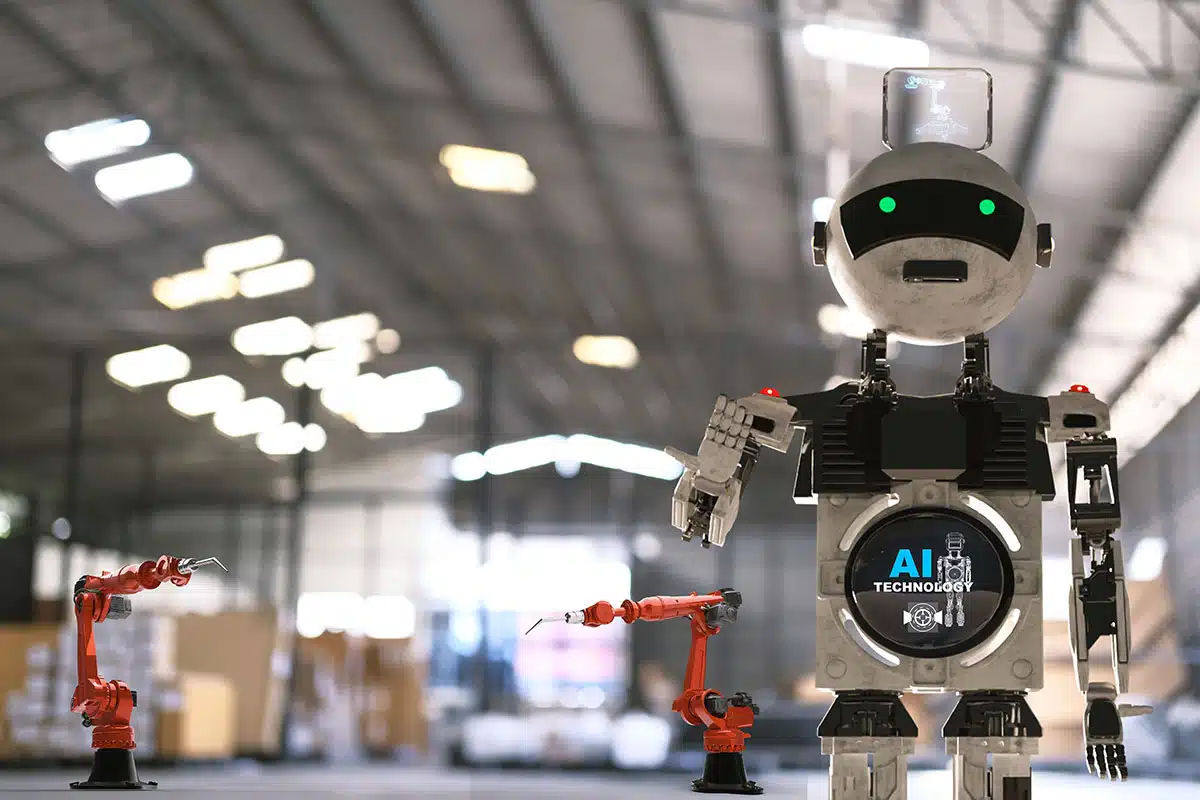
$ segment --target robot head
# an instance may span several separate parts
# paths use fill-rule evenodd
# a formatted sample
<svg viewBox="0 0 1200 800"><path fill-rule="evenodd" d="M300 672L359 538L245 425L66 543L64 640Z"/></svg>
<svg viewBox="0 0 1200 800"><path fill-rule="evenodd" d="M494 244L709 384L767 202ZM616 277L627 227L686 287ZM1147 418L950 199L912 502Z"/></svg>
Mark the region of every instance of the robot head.
<svg viewBox="0 0 1200 800"><path fill-rule="evenodd" d="M950 553L954 555L960 554L965 544L965 539L962 533L958 532L948 533L946 538L947 548Z"/></svg>
<svg viewBox="0 0 1200 800"><path fill-rule="evenodd" d="M1010 175L990 158L963 146L939 142L920 142L883 153L857 172L845 185L825 226L818 224L814 237L815 260L828 266L836 290L847 305L901 341L923 345L948 345L993 328L1013 311L1032 279L1035 265L1048 266L1052 246L1049 225L1037 225L1027 197Z"/></svg>

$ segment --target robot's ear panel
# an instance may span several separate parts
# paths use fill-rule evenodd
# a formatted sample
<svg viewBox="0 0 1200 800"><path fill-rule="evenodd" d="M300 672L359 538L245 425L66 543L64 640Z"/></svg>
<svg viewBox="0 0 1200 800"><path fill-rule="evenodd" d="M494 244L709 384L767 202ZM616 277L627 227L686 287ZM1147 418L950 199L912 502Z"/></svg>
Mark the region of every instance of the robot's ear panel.
<svg viewBox="0 0 1200 800"><path fill-rule="evenodd" d="M1050 223L1039 223L1036 228L1037 238L1036 246L1037 248L1037 266L1043 268L1050 268L1051 264L1054 247L1054 242Z"/></svg>
<svg viewBox="0 0 1200 800"><path fill-rule="evenodd" d="M823 221L818 221L814 223L814 230L811 245L813 256L814 265L822 267L827 265L826 257L827 245L827 223Z"/></svg>

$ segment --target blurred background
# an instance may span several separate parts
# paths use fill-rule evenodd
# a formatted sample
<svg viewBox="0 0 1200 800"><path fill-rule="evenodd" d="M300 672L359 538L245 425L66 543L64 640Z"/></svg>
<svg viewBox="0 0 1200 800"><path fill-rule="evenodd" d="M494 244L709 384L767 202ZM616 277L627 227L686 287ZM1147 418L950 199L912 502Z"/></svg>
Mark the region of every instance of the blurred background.
<svg viewBox="0 0 1200 800"><path fill-rule="evenodd" d="M134 719L142 775L166 786L463 796L635 796L642 788L683 793L703 763L699 734L668 713L682 679L689 633L684 621L590 629L545 625L523 636L536 618L606 600L737 587L746 597L740 621L712 642L709 685L752 694L762 708L746 758L751 772L777 794L825 796L816 727L830 700L813 689L813 509L791 503L794 458L765 453L726 549L682 545L668 523L677 467L662 447L695 450L717 393L813 392L856 375L865 322L842 307L825 271L812 266L807 240L849 174L881 151L881 76L889 66L980 66L994 76L993 157L1013 173L1056 234L1057 253L1012 317L991 333L993 378L1009 391L1053 394L1081 382L1114 408L1133 619L1133 691L1157 713L1127 724L1130 769L1164 798L1195 793L1200 770L1200 538L1195 537L1200 435L1200 238L1195 229L1200 158L1200 3L1161 0L11 0L0 5L0 399L0 786L60 788L87 775L90 734L68 710L75 679L71 587L78 578L161 555L220 558L231 570L136 596L134 617L97 626L101 673L140 692ZM1045 729L1038 783L1072 797L1108 797L1082 775L1081 714L1066 637L1068 515L1058 501L1046 508L1047 688L1034 702ZM954 698L927 695L905 699L922 732L915 797L950 792L939 731ZM893 373L906 394L950 391L962 348L893 347Z"/></svg>

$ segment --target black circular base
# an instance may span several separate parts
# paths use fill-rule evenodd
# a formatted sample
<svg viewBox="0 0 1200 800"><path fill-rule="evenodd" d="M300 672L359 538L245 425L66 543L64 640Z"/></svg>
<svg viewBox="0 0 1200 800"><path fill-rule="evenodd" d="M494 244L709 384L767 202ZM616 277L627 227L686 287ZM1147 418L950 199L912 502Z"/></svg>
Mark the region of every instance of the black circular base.
<svg viewBox="0 0 1200 800"><path fill-rule="evenodd" d="M747 779L742 753L707 753L703 778L692 781L692 792L699 793L729 794L744 795L760 795L765 789L754 782Z"/></svg>
<svg viewBox="0 0 1200 800"><path fill-rule="evenodd" d="M153 790L157 788L156 782L140 782L132 750L119 749L98 749L94 753L91 773L86 781L71 783L70 788L74 790L123 791Z"/></svg>
<svg viewBox="0 0 1200 800"><path fill-rule="evenodd" d="M118 791L151 791L157 789L157 783L153 782L126 782L118 783L85 781L83 782L75 782L70 784L70 789L75 790Z"/></svg>

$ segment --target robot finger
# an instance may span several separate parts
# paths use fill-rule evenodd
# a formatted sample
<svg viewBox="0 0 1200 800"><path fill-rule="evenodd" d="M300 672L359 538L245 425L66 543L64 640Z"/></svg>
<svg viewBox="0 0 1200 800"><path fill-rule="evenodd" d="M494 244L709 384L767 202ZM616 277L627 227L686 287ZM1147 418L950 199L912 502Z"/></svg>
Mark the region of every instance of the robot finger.
<svg viewBox="0 0 1200 800"><path fill-rule="evenodd" d="M1097 765L1094 745L1086 745L1086 761L1089 774L1095 775L1097 772Z"/></svg>
<svg viewBox="0 0 1200 800"><path fill-rule="evenodd" d="M1126 760L1125 748L1124 745L1115 745L1115 762L1117 767L1118 777L1120 781L1128 781L1128 770Z"/></svg>

